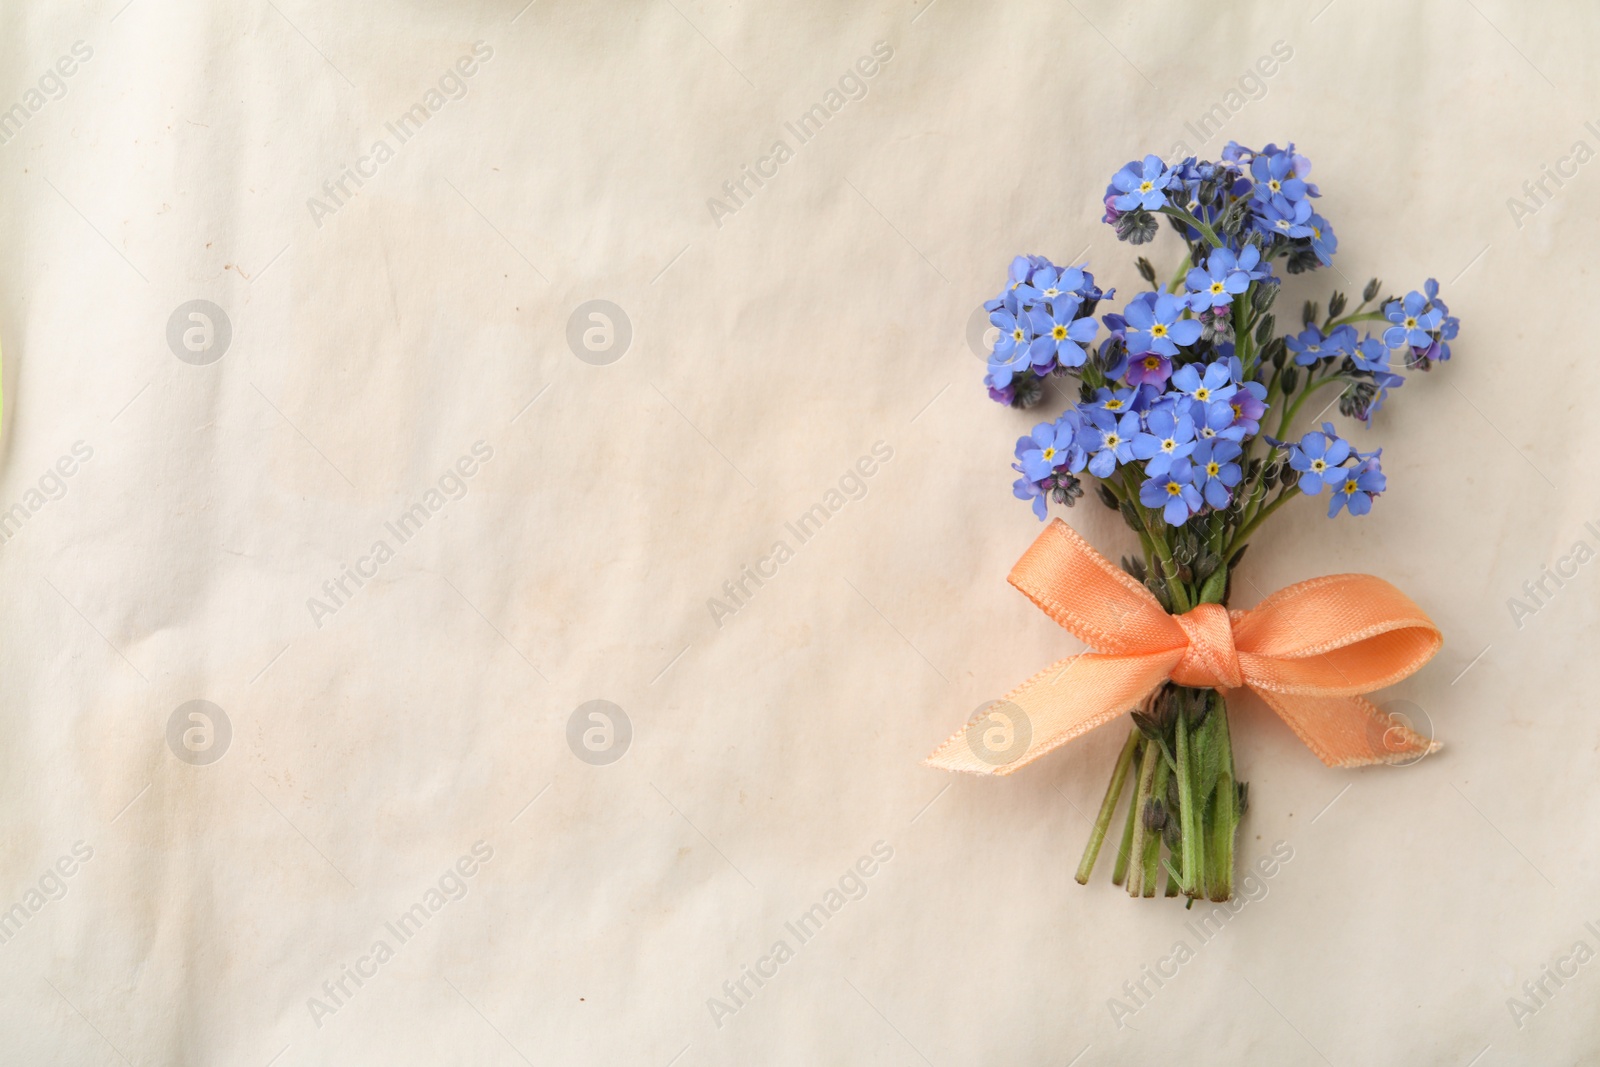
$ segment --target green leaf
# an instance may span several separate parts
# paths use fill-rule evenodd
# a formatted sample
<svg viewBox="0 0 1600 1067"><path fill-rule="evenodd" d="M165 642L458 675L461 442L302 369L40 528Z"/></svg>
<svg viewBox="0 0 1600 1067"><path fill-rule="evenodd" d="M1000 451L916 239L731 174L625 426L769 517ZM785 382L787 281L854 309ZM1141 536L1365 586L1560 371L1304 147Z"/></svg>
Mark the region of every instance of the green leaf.
<svg viewBox="0 0 1600 1067"><path fill-rule="evenodd" d="M1220 696L1207 690L1203 698L1219 702L1193 736L1193 758L1196 770L1193 789L1196 802L1202 804L1206 803L1216 788L1218 781L1228 762L1225 747L1229 742L1225 734L1225 717Z"/></svg>
<svg viewBox="0 0 1600 1067"><path fill-rule="evenodd" d="M1206 580L1199 593L1198 603L1216 604L1221 602L1223 594L1226 588L1229 572L1228 568L1218 566Z"/></svg>

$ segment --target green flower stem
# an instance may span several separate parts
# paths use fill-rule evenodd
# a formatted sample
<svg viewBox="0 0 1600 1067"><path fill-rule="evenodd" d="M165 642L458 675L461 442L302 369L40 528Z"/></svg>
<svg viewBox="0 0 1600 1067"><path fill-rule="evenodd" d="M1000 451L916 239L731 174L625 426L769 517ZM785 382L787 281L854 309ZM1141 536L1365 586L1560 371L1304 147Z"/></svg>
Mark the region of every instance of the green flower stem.
<svg viewBox="0 0 1600 1067"><path fill-rule="evenodd" d="M1163 760L1169 773L1175 773L1176 765L1171 753L1166 744L1165 739L1162 739L1159 743L1161 747L1161 751Z"/></svg>
<svg viewBox="0 0 1600 1067"><path fill-rule="evenodd" d="M1205 884L1206 858L1211 851L1206 846L1205 797L1196 797L1195 802L1195 869L1195 877L1190 886L1197 895ZM1195 766L1188 772L1197 778L1206 756L1206 745L1219 744L1215 736L1202 736L1194 749ZM1203 689L1199 699L1206 702L1214 698L1220 705L1223 697L1214 689ZM1221 742L1224 754L1231 765L1234 755L1227 748L1227 740ZM1211 714L1219 713L1212 709Z"/></svg>
<svg viewBox="0 0 1600 1067"><path fill-rule="evenodd" d="M1155 566L1156 556L1154 543L1141 515L1141 527L1134 531L1140 540L1147 574L1158 573ZM1131 491L1122 483L1108 479L1100 481L1119 503L1130 501L1137 511L1139 507L1137 499L1129 496Z"/></svg>
<svg viewBox="0 0 1600 1067"><path fill-rule="evenodd" d="M1175 719L1176 753L1181 841L1183 888L1186 894L1194 896L1199 886L1200 865L1197 853L1199 834L1196 821L1196 800L1192 790L1193 776L1187 702L1181 702Z"/></svg>
<svg viewBox="0 0 1600 1067"><path fill-rule="evenodd" d="M1163 834L1159 831L1147 831L1143 857L1142 896L1147 897L1155 897L1159 876L1159 862ZM1162 760L1157 763L1156 771L1151 790L1151 795L1165 803L1170 772L1168 761Z"/></svg>
<svg viewBox="0 0 1600 1067"><path fill-rule="evenodd" d="M1343 375L1333 374L1317 380L1308 382L1305 389L1282 414L1275 436L1282 438L1299 412L1306 398L1326 384L1344 380ZM1265 401L1268 411L1273 410L1283 399L1281 387L1281 371L1274 371L1269 384L1268 394ZM1242 516L1244 523L1249 524L1256 517L1265 496L1259 499L1247 499L1247 506ZM1274 447L1267 455L1263 465L1263 469L1280 460L1285 453L1283 448ZM1249 462L1255 441L1253 437L1247 441L1243 462ZM1236 535L1234 544L1242 544L1241 540Z"/></svg>
<svg viewBox="0 0 1600 1067"><path fill-rule="evenodd" d="M1078 884L1087 884L1101 847L1105 838L1116 806L1122 794L1129 769L1139 748L1140 731L1135 726L1130 733L1116 764L1076 874Z"/></svg>
<svg viewBox="0 0 1600 1067"><path fill-rule="evenodd" d="M1326 328L1322 331L1325 335L1339 326L1353 324L1357 322L1386 320L1387 316L1381 311L1373 311L1362 313L1353 313L1328 323Z"/></svg>
<svg viewBox="0 0 1600 1067"><path fill-rule="evenodd" d="M1215 795L1213 824L1211 828L1209 875L1206 879L1210 900L1225 901L1232 897L1233 855L1238 820L1234 768L1228 724L1226 703L1220 694L1213 694L1215 704L1210 713L1220 716L1218 741L1223 758L1223 771L1218 777Z"/></svg>
<svg viewBox="0 0 1600 1067"><path fill-rule="evenodd" d="M1344 381L1344 377L1339 374L1332 374L1307 384L1305 388L1295 400L1285 411L1281 419L1276 436L1282 438L1298 414L1306 399L1327 384Z"/></svg>
<svg viewBox="0 0 1600 1067"><path fill-rule="evenodd" d="M1245 545L1250 537L1265 519L1288 501L1301 494L1297 486L1291 486L1269 505L1262 509L1251 519L1238 529L1229 545L1227 556L1231 558L1233 554Z"/></svg>
<svg viewBox="0 0 1600 1067"><path fill-rule="evenodd" d="M1139 897L1143 894L1146 865L1144 861L1145 847L1148 834L1142 816L1146 800L1151 796L1157 767L1161 764L1159 745L1153 741L1148 741L1144 747L1138 786L1133 796L1130 817L1133 821L1133 833L1128 857L1133 861L1126 885L1129 896Z"/></svg>
<svg viewBox="0 0 1600 1067"><path fill-rule="evenodd" d="M1223 522L1223 512L1213 511L1208 518L1208 528L1204 535L1205 546L1213 553L1220 553L1222 546Z"/></svg>
<svg viewBox="0 0 1600 1067"><path fill-rule="evenodd" d="M1239 357L1244 370L1244 381L1252 380L1255 371L1258 352L1254 336L1256 317L1253 312L1254 305L1253 300L1257 282L1251 282L1244 293L1240 294L1233 299L1230 314L1230 322L1234 332L1235 355Z"/></svg>
<svg viewBox="0 0 1600 1067"><path fill-rule="evenodd" d="M1127 874L1130 859L1132 855L1132 840L1135 830L1135 824L1139 814L1139 803L1137 786L1131 795L1117 857L1113 868L1112 881L1114 885L1123 885ZM1137 755L1149 747L1135 727L1134 734L1136 739Z"/></svg>
<svg viewBox="0 0 1600 1067"><path fill-rule="evenodd" d="M1138 500L1136 491L1131 481L1130 467L1124 467L1122 471L1126 493L1141 521L1149 538L1149 549L1153 551L1162 565L1160 575L1167 584L1177 613L1187 612L1192 606L1192 602L1184 585L1177 577L1178 571L1164 537L1158 535L1150 523L1149 513Z"/></svg>
<svg viewBox="0 0 1600 1067"><path fill-rule="evenodd" d="M1263 508L1261 500L1253 502L1246 510L1243 517L1244 521L1230 544L1228 557L1246 542L1248 538L1266 517L1278 508L1290 496L1297 495L1298 490L1294 490ZM1305 388L1286 409L1281 417L1276 436L1282 438L1299 413L1307 398L1327 384L1345 381L1344 376L1336 373L1308 383ZM1263 469L1278 461L1285 453L1285 449L1276 447L1266 457ZM1267 399L1269 410L1274 400L1278 399L1279 381L1275 373Z"/></svg>
<svg viewBox="0 0 1600 1067"><path fill-rule="evenodd" d="M1265 411L1275 411L1283 398L1281 375L1281 370L1275 368L1270 381L1268 392L1265 402ZM1257 435L1253 435L1251 441L1255 440Z"/></svg>
<svg viewBox="0 0 1600 1067"><path fill-rule="evenodd" d="M1184 583L1178 578L1178 569L1172 557L1164 538L1157 536L1152 529L1150 536L1155 553L1162 565L1162 575L1166 579L1173 598L1175 613L1181 614L1191 610L1192 602Z"/></svg>
<svg viewBox="0 0 1600 1067"><path fill-rule="evenodd" d="M1265 468L1273 462L1277 455L1277 449L1268 454L1263 466L1263 474L1250 486L1240 518L1238 525L1244 525L1251 521L1266 499L1268 492L1263 483Z"/></svg>
<svg viewBox="0 0 1600 1067"><path fill-rule="evenodd" d="M1245 500L1245 504L1236 528L1246 525L1253 521L1261 509L1267 502L1269 491L1264 482L1266 470L1285 455L1285 450L1274 447L1263 460L1262 473L1252 485Z"/></svg>
<svg viewBox="0 0 1600 1067"><path fill-rule="evenodd" d="M1188 272L1193 267L1187 254L1180 262L1176 272L1167 287L1169 293L1176 294L1184 281Z"/></svg>
<svg viewBox="0 0 1600 1067"><path fill-rule="evenodd" d="M1276 411L1282 399L1281 370L1273 367L1268 383L1268 390L1264 402L1266 411ZM1260 435L1252 435L1246 439L1243 458L1246 462L1252 457L1255 445Z"/></svg>
<svg viewBox="0 0 1600 1067"><path fill-rule="evenodd" d="M1280 498L1263 509L1264 494L1261 499L1249 502L1243 516L1243 523L1231 542L1228 555L1243 545L1264 518L1282 504L1285 498ZM1333 374L1307 384L1306 388L1284 412L1280 420L1276 436L1282 438L1310 395L1329 383L1344 381L1343 375ZM1286 453L1283 448L1274 447L1264 461L1263 470L1281 459ZM1278 381L1275 374L1267 402L1269 407L1277 397ZM1294 496L1297 490L1288 494Z"/></svg>
<svg viewBox="0 0 1600 1067"><path fill-rule="evenodd" d="M1222 902L1232 897L1235 840L1240 816L1226 704L1221 692L1180 687L1174 693L1175 713L1160 736L1148 737L1136 726L1130 731L1114 769L1075 880L1086 885L1124 792L1128 795L1121 838L1111 880L1133 897L1180 896ZM1146 827L1145 810L1159 805L1175 823L1160 831ZM1208 773L1216 773L1215 786L1203 797L1197 794ZM1179 845L1171 851L1164 847L1172 829L1179 834ZM1198 729L1194 722L1203 715L1206 721ZM1161 886L1163 867L1166 872L1165 886ZM1169 799L1169 786L1177 794Z"/></svg>
<svg viewBox="0 0 1600 1067"><path fill-rule="evenodd" d="M1209 852L1207 847L1206 798L1195 797L1192 819L1194 834L1194 874L1187 876L1189 895L1195 897L1200 896L1204 888ZM1191 781L1198 777L1199 770L1206 756L1206 745L1215 742L1213 738L1209 743L1203 735L1197 736L1192 735L1192 756L1193 764L1190 769Z"/></svg>
<svg viewBox="0 0 1600 1067"><path fill-rule="evenodd" d="M1184 210L1169 205L1158 209L1158 213L1180 220L1201 233L1208 243L1214 248L1222 247L1223 243L1211 227Z"/></svg>

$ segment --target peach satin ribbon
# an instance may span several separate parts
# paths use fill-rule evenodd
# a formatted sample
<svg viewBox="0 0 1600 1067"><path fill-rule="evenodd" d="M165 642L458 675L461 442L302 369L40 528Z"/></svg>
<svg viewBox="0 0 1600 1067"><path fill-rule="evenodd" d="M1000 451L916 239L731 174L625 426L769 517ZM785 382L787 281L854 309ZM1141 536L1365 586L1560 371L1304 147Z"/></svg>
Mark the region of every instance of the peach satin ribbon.
<svg viewBox="0 0 1600 1067"><path fill-rule="evenodd" d="M1442 634L1417 605L1389 583L1367 574L1332 575L1288 586L1248 611L1203 604L1180 616L1169 615L1143 585L1111 563L1059 518L1050 524L1014 567L1008 580L1064 628L1097 651L1062 658L984 710L927 758L929 766L985 774L1008 775L1069 741L1131 709L1168 679L1184 686L1225 690L1246 686L1258 694L1326 765L1342 767L1411 761L1440 747L1386 717L1360 695L1392 684L1419 669L1442 645ZM1023 715L1015 749L998 759L974 733L1000 718L1013 729L1017 708Z"/></svg>

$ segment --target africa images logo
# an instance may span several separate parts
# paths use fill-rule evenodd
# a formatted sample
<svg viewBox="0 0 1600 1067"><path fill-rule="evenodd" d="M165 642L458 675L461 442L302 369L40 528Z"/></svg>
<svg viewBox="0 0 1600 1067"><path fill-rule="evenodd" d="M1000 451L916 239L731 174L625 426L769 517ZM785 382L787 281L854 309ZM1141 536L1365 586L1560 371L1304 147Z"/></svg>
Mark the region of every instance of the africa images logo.
<svg viewBox="0 0 1600 1067"><path fill-rule="evenodd" d="M813 104L792 122L784 122L784 128L794 139L794 147L785 136L776 137L765 153L755 159L752 164L741 164L739 174L721 185L722 196L707 198L707 208L718 230L723 226L724 217L732 216L749 203L755 193L778 175L782 166L793 159L799 147L812 141L833 117L843 111L848 103L864 99L868 93L870 80L879 74L894 56L894 49L887 41L874 42L871 54L862 56L838 79L837 86L827 88L819 102Z"/></svg>
<svg viewBox="0 0 1600 1067"><path fill-rule="evenodd" d="M373 142L368 152L323 183L321 189L325 199L314 196L307 199L306 206L317 228L322 229L324 217L335 215L369 181L378 175L380 168L396 158L399 148L416 136L433 115L443 110L449 102L463 100L468 94L468 82L494 55L494 49L484 41L474 42L471 54L462 56L438 78L436 85L428 88L422 97L384 127L395 138L392 145L388 137L381 137Z"/></svg>
<svg viewBox="0 0 1600 1067"><path fill-rule="evenodd" d="M378 538L363 555L350 564L341 564L341 573L323 582L321 590L325 597L312 596L307 599L307 608L317 628L347 605L366 584L378 576L382 567L396 557L398 549L420 533L431 517L467 495L470 481L494 456L494 448L480 439L438 477L436 486L431 486L394 519L384 523L384 530L394 539Z"/></svg>

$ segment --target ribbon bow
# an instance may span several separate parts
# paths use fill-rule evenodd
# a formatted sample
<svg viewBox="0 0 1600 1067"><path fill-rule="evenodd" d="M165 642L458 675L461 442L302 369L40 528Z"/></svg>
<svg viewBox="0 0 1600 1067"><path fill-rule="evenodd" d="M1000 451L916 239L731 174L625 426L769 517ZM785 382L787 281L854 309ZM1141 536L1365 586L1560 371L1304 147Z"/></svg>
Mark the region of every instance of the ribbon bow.
<svg viewBox="0 0 1600 1067"><path fill-rule="evenodd" d="M1410 761L1440 746L1386 717L1360 695L1402 680L1421 667L1443 645L1440 631L1417 605L1389 583L1370 575L1348 574L1318 578L1287 587L1248 611L1204 603L1183 615L1169 615L1146 587L1111 563L1059 518L1049 525L1013 568L1008 580L1065 629L1097 651L1063 658L983 710L927 758L928 766L987 774L1007 775L1135 706L1168 680L1184 686L1225 690L1247 686L1263 699L1326 765L1342 767ZM996 746L983 735L1003 730L1004 743Z"/></svg>

